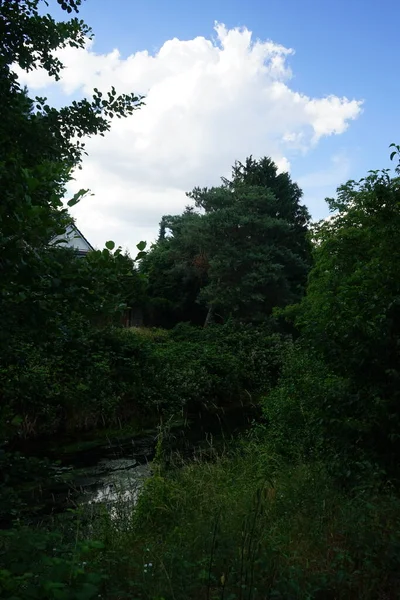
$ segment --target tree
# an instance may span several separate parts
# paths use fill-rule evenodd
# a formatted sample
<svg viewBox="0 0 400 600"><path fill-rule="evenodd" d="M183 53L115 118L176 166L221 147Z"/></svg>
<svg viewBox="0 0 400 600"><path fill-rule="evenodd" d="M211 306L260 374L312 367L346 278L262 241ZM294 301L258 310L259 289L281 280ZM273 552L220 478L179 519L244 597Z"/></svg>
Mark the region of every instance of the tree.
<svg viewBox="0 0 400 600"><path fill-rule="evenodd" d="M54 235L62 233L69 219L67 211L63 206L63 198L74 168L78 168L85 150L82 138L98 134L103 135L110 127L110 120L113 116L122 117L130 114L141 106L141 97L132 94L117 96L114 88L105 96L95 89L91 100L83 99L61 109L50 107L44 98L30 99L27 90L21 88L13 68L15 64L26 71L41 68L58 80L63 67L56 55L56 51L66 46L83 47L86 38L91 36L91 29L75 17L67 21L57 22L49 15L39 13L40 0L0 0L0 100L2 108L2 118L0 124L0 186L3 194L0 209L0 309L2 321L10 329L19 325L23 314L34 317L36 307L30 294L38 279L49 278L48 271L44 267L42 253ZM58 0L58 4L68 13L77 12L82 0ZM84 194L83 190L68 202L73 206ZM47 286L43 280L42 290Z"/></svg>
<svg viewBox="0 0 400 600"><path fill-rule="evenodd" d="M314 229L315 246L314 253L315 264L311 272L306 296L297 309L297 323L303 338L337 376L345 377L350 383L351 393L338 400L335 406L329 406L324 418L342 424L343 439L351 437L353 445L380 457L386 466L397 459L400 443L400 414L399 410L400 394L400 278L400 177L391 178L389 170L371 172L358 183L351 181L339 188L337 199L327 200L333 214L330 219L320 222Z"/></svg>
<svg viewBox="0 0 400 600"><path fill-rule="evenodd" d="M85 153L83 139L95 135L103 135L109 130L111 117L126 117L143 104L141 97L131 94L118 96L114 88L104 95L95 89L91 99L79 99L60 109L49 106L45 98L31 98L28 91L20 86L14 68L14 64L27 71L40 68L58 80L63 68L56 51L67 46L82 48L86 38L91 36L91 30L77 17L57 23L51 16L41 13L41 0L0 0L0 104L3 110L0 125L0 317L0 368L2 394L9 383L17 395L24 393L18 379L20 362L35 353L51 356L57 347L62 349L67 329L70 337L85 336L84 326L90 328L95 321L118 317L119 306L125 299L125 288L136 276L133 270L123 284L114 278L126 273L122 258L110 253L93 256L88 262L78 262L70 251L49 248L49 243L56 235L64 233L66 225L71 219L63 203L67 185ZM7 399L3 394L0 403L0 429L13 418L13 391ZM82 0L57 0L67 14L77 13ZM68 202L71 207L85 194L83 189Z"/></svg>
<svg viewBox="0 0 400 600"><path fill-rule="evenodd" d="M276 165L268 157L256 162L250 156L244 164L237 162L233 168L231 180L223 179L223 186L210 189L195 188L189 195L198 207L204 210L203 225L203 242L208 260L208 284L202 289L200 297L210 307L210 311L215 308L226 316L230 315L247 320L258 320L270 315L273 308L297 301L302 296L310 264L310 245L307 235L309 216L306 208L300 204L302 193L287 173L278 174Z"/></svg>
<svg viewBox="0 0 400 600"><path fill-rule="evenodd" d="M194 211L192 207L187 207L184 213L178 216L164 216L161 221L159 239L141 263L140 270L147 277L149 302L147 319L150 323L169 327L181 321L190 321L199 325L204 321L206 310L197 301L201 288L206 282L208 265L204 257L202 242L203 232L203 217Z"/></svg>
<svg viewBox="0 0 400 600"><path fill-rule="evenodd" d="M19 309L20 327L29 330L29 337L40 343L45 328L47 336L56 335L61 325L62 331L78 324L79 328L110 324L119 325L126 306L142 306L145 296L145 281L136 268L135 261L127 254L122 253L120 248L115 250L106 248L89 252L83 259L72 248L50 247L40 253L40 267L45 275L34 280L30 288L29 301L37 306L33 316L28 314L32 309L31 304L23 304ZM30 319L34 316L34 320L29 328Z"/></svg>
<svg viewBox="0 0 400 600"><path fill-rule="evenodd" d="M162 302L175 312L175 317L197 322L200 316L206 316L206 325L216 316L221 320L230 316L247 321L262 320L271 315L273 308L298 301L302 296L310 264L311 250L307 228L309 220L307 209L300 204L302 192L286 173L278 174L276 165L267 157L255 162L250 156L244 165L238 162L233 168L231 181L224 178L221 186L209 189L196 188L187 195L196 205L187 207L182 216L163 216L160 227L160 237L142 266L149 279L149 295L159 307Z"/></svg>

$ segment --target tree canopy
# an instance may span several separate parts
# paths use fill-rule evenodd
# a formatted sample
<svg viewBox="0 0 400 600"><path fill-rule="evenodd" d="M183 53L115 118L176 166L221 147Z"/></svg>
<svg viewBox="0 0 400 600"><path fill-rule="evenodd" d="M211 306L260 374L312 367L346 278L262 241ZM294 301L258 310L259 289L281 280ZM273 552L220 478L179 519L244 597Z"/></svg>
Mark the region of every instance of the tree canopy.
<svg viewBox="0 0 400 600"><path fill-rule="evenodd" d="M142 266L149 277L149 293L168 299L171 291L175 290L175 301L183 302L188 310L187 302L201 304L211 315L216 313L219 318L225 319L230 317L253 321L267 318L275 307L295 302L301 298L309 269L311 247L307 236L309 217L307 209L300 203L302 192L286 172L278 174L276 165L267 157L256 162L251 156L244 164L237 162L233 168L231 180L223 178L221 186L212 188L196 188L187 195L195 203L195 208L189 208L180 216L162 218L162 235ZM182 293L189 288L190 298L182 299Z"/></svg>
<svg viewBox="0 0 400 600"><path fill-rule="evenodd" d="M28 91L22 88L15 73L15 65L26 71L41 68L57 80L61 76L63 66L56 54L58 50L67 46L82 48L86 39L92 35L89 27L76 17L58 22L40 9L47 4L36 0L8 0L0 2L0 101L2 108L2 117L0 125L0 187L2 191L0 210L0 309L2 320L10 331L24 320L26 326L37 317L37 311L45 312L51 298L44 291L54 289L49 260L56 255L47 251L48 244L55 235L63 234L70 217L64 203L67 185L85 153L83 139L95 135L104 135L109 129L112 116L125 117L141 106L142 98L134 93L118 95L113 87L105 96L98 90L94 90L91 99L75 100L71 105L56 109L48 104L46 98L31 98ZM68 15L78 11L81 0L59 0L58 4ZM69 201L70 206L77 202L86 192L82 190ZM43 291L37 297L38 287Z"/></svg>

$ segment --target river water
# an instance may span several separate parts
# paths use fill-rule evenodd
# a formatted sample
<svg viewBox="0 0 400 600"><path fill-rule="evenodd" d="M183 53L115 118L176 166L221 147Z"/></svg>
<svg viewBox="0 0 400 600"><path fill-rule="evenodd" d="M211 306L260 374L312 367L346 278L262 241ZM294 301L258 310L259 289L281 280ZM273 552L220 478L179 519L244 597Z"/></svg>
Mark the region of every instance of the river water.
<svg viewBox="0 0 400 600"><path fill-rule="evenodd" d="M151 463L137 464L137 462L127 458L101 461L98 466L102 470L99 476L92 477L92 486L86 479L85 485L80 487L80 491L75 500L78 505L85 505L96 510L98 504L106 506L112 518L121 516L121 508L129 515L130 509L136 502L145 480L152 476L152 472Z"/></svg>
<svg viewBox="0 0 400 600"><path fill-rule="evenodd" d="M152 476L152 463L158 438L157 431L142 437L116 437L88 448L57 455L57 450L50 452L43 448L33 454L40 456L47 456L51 459L61 461L57 471L58 479L65 480L40 491L41 495L32 502L33 512L42 516L63 512L67 509L85 505L96 510L96 506L101 504L106 505L113 515L116 506L125 503L129 506L135 502L145 480ZM241 407L223 418L213 416L199 419L186 427L181 426L170 432L165 443L165 459L174 462L175 455L190 461L193 456L209 456L219 452L243 431L247 429L254 415L254 411Z"/></svg>

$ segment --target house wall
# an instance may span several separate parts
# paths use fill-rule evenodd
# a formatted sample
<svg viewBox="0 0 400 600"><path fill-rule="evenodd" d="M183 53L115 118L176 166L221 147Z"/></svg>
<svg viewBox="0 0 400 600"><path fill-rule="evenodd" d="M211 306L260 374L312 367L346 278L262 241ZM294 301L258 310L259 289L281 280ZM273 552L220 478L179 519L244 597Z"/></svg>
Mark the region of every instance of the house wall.
<svg viewBox="0 0 400 600"><path fill-rule="evenodd" d="M77 249L80 252L87 252L92 249L90 245L79 233L73 226L68 226L66 230L65 234L58 236L54 238L53 242L60 240L66 240L56 244L60 247L68 247Z"/></svg>

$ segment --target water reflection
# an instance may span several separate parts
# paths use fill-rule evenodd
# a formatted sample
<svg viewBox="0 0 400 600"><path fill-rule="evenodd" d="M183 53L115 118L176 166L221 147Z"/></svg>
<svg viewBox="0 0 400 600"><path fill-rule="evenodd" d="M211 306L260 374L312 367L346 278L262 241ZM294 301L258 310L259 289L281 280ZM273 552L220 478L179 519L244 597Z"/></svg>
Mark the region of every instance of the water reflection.
<svg viewBox="0 0 400 600"><path fill-rule="evenodd" d="M151 467L149 463L143 464L138 464L134 459L113 459L104 460L98 463L88 478L81 482L82 493L78 501L81 504L92 505L105 504L109 510L112 517L116 517L122 509L129 510L136 502L145 480L151 476Z"/></svg>

